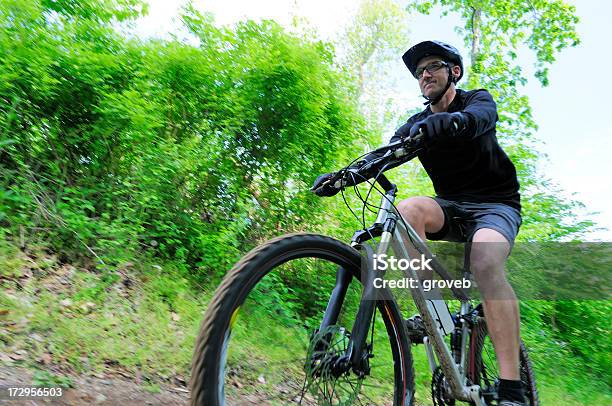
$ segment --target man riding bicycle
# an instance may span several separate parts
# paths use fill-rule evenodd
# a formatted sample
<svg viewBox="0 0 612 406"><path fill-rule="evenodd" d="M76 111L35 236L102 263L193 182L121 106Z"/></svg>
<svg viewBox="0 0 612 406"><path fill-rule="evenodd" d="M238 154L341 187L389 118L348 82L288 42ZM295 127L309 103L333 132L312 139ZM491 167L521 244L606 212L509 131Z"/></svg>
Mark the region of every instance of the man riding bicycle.
<svg viewBox="0 0 612 406"><path fill-rule="evenodd" d="M520 319L517 299L511 286L506 279L504 266L521 223L519 187L515 167L498 143L496 136L497 109L490 93L483 89L464 91L455 87L464 73L462 57L455 47L438 41L424 41L410 48L403 56L403 61L416 79L427 104L426 108L408 119L391 138L390 143L401 141L422 133L426 146L418 157L432 181L437 197L412 197L400 202L396 208L422 239L470 242L469 259L470 268L482 296L486 321L499 364L500 380L498 393L500 406L519 406L525 404L519 369L519 329ZM339 191L331 185L322 185L334 175L326 174L318 177L313 188L319 196L332 196ZM414 329L419 325L414 318L406 323L408 327Z"/></svg>

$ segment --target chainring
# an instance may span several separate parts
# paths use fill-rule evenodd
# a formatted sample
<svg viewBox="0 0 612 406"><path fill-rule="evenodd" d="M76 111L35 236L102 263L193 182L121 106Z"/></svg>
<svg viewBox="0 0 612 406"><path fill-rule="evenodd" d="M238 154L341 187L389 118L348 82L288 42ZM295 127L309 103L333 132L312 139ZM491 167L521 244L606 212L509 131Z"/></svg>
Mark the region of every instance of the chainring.
<svg viewBox="0 0 612 406"><path fill-rule="evenodd" d="M433 404L435 406L450 406L455 405L455 399L452 398L443 373L440 367L437 367L433 374L432 379L431 387Z"/></svg>

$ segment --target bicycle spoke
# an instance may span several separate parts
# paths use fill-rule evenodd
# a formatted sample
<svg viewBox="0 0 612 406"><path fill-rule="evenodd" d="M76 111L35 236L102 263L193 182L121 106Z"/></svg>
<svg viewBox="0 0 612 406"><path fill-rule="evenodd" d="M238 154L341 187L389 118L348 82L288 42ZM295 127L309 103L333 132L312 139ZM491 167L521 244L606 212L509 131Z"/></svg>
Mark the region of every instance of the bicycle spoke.
<svg viewBox="0 0 612 406"><path fill-rule="evenodd" d="M359 396L363 393L360 393L358 394L356 399L358 400L361 405L363 405L363 404L359 398ZM347 381L351 387L352 387L355 392L356 390L356 389L350 381ZM367 397L364 393L364 397L366 397L367 399ZM369 398L368 399L369 401Z"/></svg>
<svg viewBox="0 0 612 406"><path fill-rule="evenodd" d="M477 381L474 383L479 385L483 391L486 402L493 405L497 404L496 401L497 384L499 377L499 369L493 345L488 334L484 320L478 320L472 332L472 339L475 344L470 347L470 357L473 357L475 370L469 374L474 376ZM525 393L530 405L535 405L539 404L535 382L532 378L531 365L526 359L528 358L523 345L521 345L520 366L521 376L521 380L524 384L525 389Z"/></svg>

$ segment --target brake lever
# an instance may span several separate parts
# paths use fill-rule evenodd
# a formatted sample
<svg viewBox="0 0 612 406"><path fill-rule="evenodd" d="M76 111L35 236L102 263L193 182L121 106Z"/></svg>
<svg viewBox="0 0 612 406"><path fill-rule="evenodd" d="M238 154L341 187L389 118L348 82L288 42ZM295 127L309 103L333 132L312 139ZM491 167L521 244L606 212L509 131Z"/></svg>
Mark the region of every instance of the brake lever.
<svg viewBox="0 0 612 406"><path fill-rule="evenodd" d="M355 171L357 170L352 168L348 168L339 172L338 175L341 175L334 182L333 186L337 189L341 189L345 187L348 183L349 182L345 179L346 173Z"/></svg>
<svg viewBox="0 0 612 406"><path fill-rule="evenodd" d="M315 189L311 190L315 193L320 190L326 187L326 186L333 185L334 189L339 189L343 187L345 183L343 180L346 171L345 170L341 170L334 176L321 183L320 186Z"/></svg>
<svg viewBox="0 0 612 406"><path fill-rule="evenodd" d="M422 128L419 128L419 131L415 136L407 138L404 142L406 144L416 144L424 139L425 135Z"/></svg>

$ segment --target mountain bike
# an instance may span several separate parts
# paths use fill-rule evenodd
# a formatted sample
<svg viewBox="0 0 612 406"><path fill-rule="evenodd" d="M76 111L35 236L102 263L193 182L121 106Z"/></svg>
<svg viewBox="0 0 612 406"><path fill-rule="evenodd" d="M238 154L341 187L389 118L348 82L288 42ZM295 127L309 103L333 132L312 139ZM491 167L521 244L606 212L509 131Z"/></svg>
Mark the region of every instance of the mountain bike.
<svg viewBox="0 0 612 406"><path fill-rule="evenodd" d="M435 406L453 405L458 401L481 406L497 404L498 367L487 329L482 305L470 299L468 290L453 285L450 290L458 310L451 312L447 303L436 290L426 292L422 285L409 289L412 301L420 316L422 330L420 335L408 330L396 296L390 288L374 289L373 281L384 273L374 268L372 258L392 250L397 258L410 258L409 243L422 255L440 278L450 281L452 277L410 225L405 222L394 205L398 187L389 181L383 172L416 158L423 145L417 138L391 144L373 151L367 163L351 164L337 172L327 183L343 191L352 186L363 200L363 209L375 207L377 218L369 227L362 216L363 229L356 231L350 245L323 235L304 233L289 234L271 240L250 251L227 273L207 308L193 355L191 382L191 404L211 406L236 404L373 405L414 405L415 386L412 345L423 344L431 372L431 399ZM531 406L539 404L534 374L525 346L520 344L520 373L526 396ZM368 202L372 190L381 193L380 205L376 206ZM364 199L356 185L366 182L371 186ZM413 281L420 277L413 268L404 271ZM471 276L466 268L464 277Z"/></svg>

